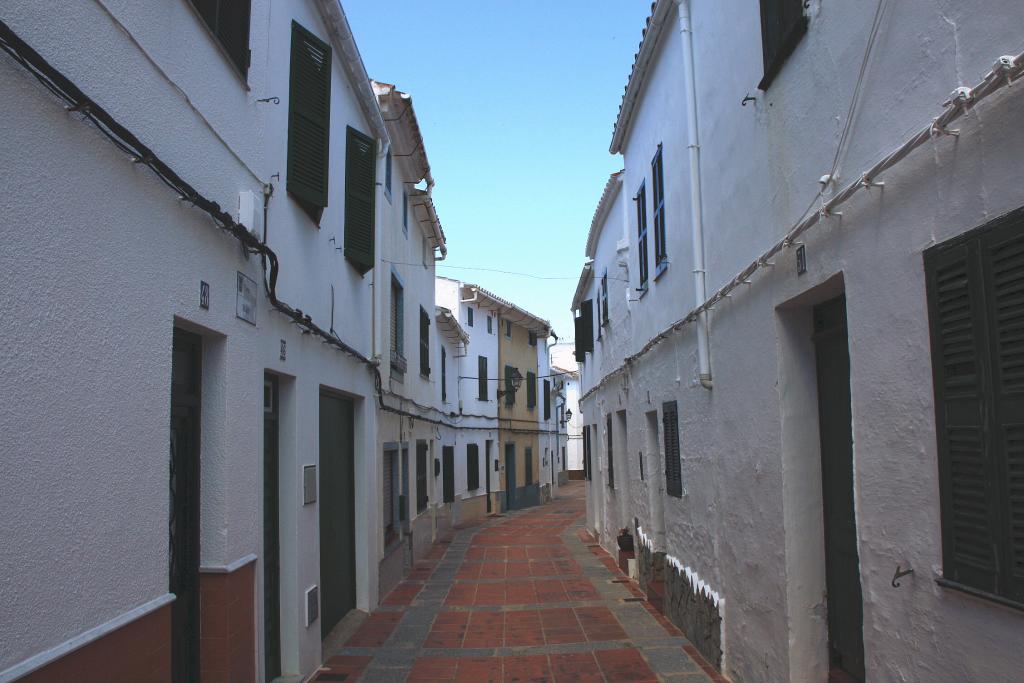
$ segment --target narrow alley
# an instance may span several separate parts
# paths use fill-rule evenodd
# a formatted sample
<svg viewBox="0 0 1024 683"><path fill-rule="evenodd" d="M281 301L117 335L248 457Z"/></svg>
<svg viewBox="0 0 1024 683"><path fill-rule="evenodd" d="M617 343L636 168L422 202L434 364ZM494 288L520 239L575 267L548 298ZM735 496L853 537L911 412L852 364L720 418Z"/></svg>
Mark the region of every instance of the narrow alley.
<svg viewBox="0 0 1024 683"><path fill-rule="evenodd" d="M395 588L376 611L364 619L339 648L325 643L326 663L314 681L651 681L662 680L696 682L723 680L619 570L615 562L582 527L585 489L581 481L561 488L558 499L543 507L491 517L487 522L455 530L435 546L404 582Z"/></svg>

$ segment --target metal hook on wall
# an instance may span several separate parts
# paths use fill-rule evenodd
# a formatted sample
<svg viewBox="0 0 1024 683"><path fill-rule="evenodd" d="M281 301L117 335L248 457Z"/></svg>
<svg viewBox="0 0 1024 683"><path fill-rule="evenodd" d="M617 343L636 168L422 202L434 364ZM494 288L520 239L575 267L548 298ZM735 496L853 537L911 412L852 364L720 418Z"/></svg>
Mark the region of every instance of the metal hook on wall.
<svg viewBox="0 0 1024 683"><path fill-rule="evenodd" d="M906 570L902 570L900 565L897 565L897 567L891 583L892 587L898 588L902 585L897 580L901 578L912 574L915 572L911 567Z"/></svg>

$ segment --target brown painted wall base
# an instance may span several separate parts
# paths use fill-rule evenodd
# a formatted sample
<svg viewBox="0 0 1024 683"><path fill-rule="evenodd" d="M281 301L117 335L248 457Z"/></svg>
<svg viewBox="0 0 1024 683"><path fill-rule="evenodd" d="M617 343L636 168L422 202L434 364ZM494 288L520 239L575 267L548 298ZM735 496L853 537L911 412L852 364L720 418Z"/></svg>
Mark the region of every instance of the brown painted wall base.
<svg viewBox="0 0 1024 683"><path fill-rule="evenodd" d="M569 480L585 480L585 474L583 470L571 470L571 469L567 471Z"/></svg>
<svg viewBox="0 0 1024 683"><path fill-rule="evenodd" d="M251 562L231 573L200 573L200 618L201 626L200 649L200 672L203 683L248 683L256 679L256 657L254 596L255 592L255 562Z"/></svg>
<svg viewBox="0 0 1024 683"><path fill-rule="evenodd" d="M171 608L169 604L128 624L107 635L20 679L18 683L113 683L143 681L158 683L171 683L170 640Z"/></svg>

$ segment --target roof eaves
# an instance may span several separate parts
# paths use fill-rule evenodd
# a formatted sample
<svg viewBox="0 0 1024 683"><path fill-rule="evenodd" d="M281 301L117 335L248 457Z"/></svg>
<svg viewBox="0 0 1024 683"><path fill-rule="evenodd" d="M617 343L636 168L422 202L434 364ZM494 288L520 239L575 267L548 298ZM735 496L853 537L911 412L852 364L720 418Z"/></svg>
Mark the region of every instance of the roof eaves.
<svg viewBox="0 0 1024 683"><path fill-rule="evenodd" d="M423 137L415 112L411 95L397 89L395 85L373 80L371 84L386 124L392 144L392 155L400 160L413 174L412 184L416 184L425 179L429 183L433 182L429 160L427 156Z"/></svg>
<svg viewBox="0 0 1024 683"><path fill-rule="evenodd" d="M609 149L611 154L621 154L626 135L632 122L632 117L641 92L645 83L650 63L654 55L664 28L668 14L675 0L657 0L651 4L651 13L647 20L638 51L635 55L631 72L624 90L624 94L613 130L613 135Z"/></svg>
<svg viewBox="0 0 1024 683"><path fill-rule="evenodd" d="M586 289L593 277L593 262L586 262L582 269L574 296L571 309L573 311L579 310Z"/></svg>
<svg viewBox="0 0 1024 683"><path fill-rule="evenodd" d="M390 143L389 135L378 102L346 16L339 0L316 0L316 6L327 27L330 38L341 60L349 80L353 87L359 106L379 139Z"/></svg>
<svg viewBox="0 0 1024 683"><path fill-rule="evenodd" d="M513 322L542 334L544 338L554 334L549 321L533 314L503 298L475 284L465 283L462 286L486 299L505 316L513 314L520 318Z"/></svg>
<svg viewBox="0 0 1024 683"><path fill-rule="evenodd" d="M426 191L414 188L408 195L413 205L415 217L425 235L430 242L432 247L440 250L442 259L447 256L446 239L436 211L431 195ZM422 207L425 217L421 219L419 212L415 211L416 207Z"/></svg>
<svg viewBox="0 0 1024 683"><path fill-rule="evenodd" d="M591 261L595 257L597 242L600 236L612 205L622 186L624 174L624 169L612 174L607 181L592 220L586 244L585 254Z"/></svg>
<svg viewBox="0 0 1024 683"><path fill-rule="evenodd" d="M438 327L449 341L456 343L460 341L464 344L468 344L470 340L470 336L461 325L449 309L440 306L436 306L436 319L438 323Z"/></svg>

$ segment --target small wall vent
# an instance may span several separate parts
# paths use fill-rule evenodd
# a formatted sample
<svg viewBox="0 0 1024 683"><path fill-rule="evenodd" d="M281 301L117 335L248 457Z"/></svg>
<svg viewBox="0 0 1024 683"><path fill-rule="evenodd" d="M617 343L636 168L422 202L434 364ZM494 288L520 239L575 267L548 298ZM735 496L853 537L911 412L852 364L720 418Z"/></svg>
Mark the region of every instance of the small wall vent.
<svg viewBox="0 0 1024 683"><path fill-rule="evenodd" d="M319 613L319 591L318 586L314 585L306 591L306 621L305 625L308 627L314 623L318 619Z"/></svg>

